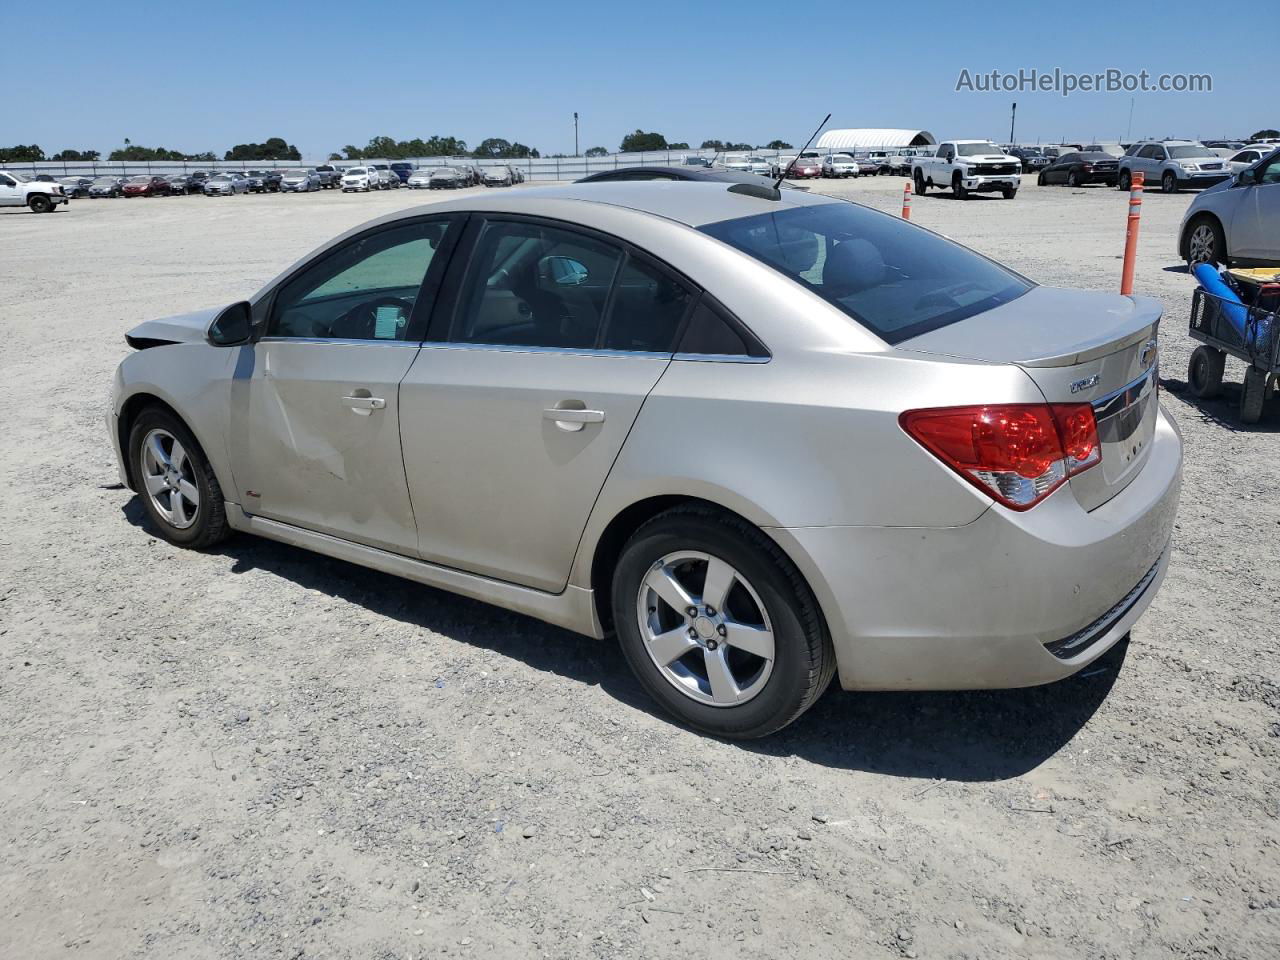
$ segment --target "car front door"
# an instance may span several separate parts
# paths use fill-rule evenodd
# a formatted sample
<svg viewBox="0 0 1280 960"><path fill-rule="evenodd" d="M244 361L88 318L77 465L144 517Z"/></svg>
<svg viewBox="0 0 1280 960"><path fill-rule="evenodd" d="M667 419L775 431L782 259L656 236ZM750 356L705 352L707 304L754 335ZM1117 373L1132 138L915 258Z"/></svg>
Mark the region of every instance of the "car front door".
<svg viewBox="0 0 1280 960"><path fill-rule="evenodd" d="M16 180L4 173L0 173L0 206L20 206L24 201Z"/></svg>
<svg viewBox="0 0 1280 960"><path fill-rule="evenodd" d="M242 351L232 385L232 455L240 502L248 513L413 556L417 551L417 535L401 458L398 387L417 353L458 226L457 218L438 216L398 222L368 231L317 257L281 283L267 301L265 335Z"/></svg>
<svg viewBox="0 0 1280 960"><path fill-rule="evenodd" d="M1228 188L1246 192L1236 204L1230 227L1229 248L1233 257L1280 262L1280 152L1254 168L1254 181L1251 185Z"/></svg>
<svg viewBox="0 0 1280 960"><path fill-rule="evenodd" d="M596 498L647 395L669 364L677 332L694 299L691 289L660 266L611 238L535 219L498 217L472 219L463 249L470 251L465 269L452 270L442 307L444 327L434 327L400 388L404 458L423 560L555 593L565 586L575 550Z"/></svg>

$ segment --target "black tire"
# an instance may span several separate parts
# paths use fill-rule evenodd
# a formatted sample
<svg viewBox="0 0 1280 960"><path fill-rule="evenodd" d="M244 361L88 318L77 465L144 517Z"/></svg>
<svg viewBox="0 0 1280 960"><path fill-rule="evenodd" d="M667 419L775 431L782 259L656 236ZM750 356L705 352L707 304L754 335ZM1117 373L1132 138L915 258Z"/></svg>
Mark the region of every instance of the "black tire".
<svg viewBox="0 0 1280 960"><path fill-rule="evenodd" d="M1117 188L1121 191L1128 192L1131 188L1131 172L1127 169L1122 169L1118 177Z"/></svg>
<svg viewBox="0 0 1280 960"><path fill-rule="evenodd" d="M1166 171L1161 178L1161 189L1163 193L1170 194L1178 192L1178 185L1176 175L1170 171Z"/></svg>
<svg viewBox="0 0 1280 960"><path fill-rule="evenodd" d="M957 172L952 179L952 191L956 199L965 200L969 200L969 191L964 187L959 173Z"/></svg>
<svg viewBox="0 0 1280 960"><path fill-rule="evenodd" d="M836 670L834 650L814 598L799 572L773 541L743 520L708 507L688 506L662 513L642 526L625 545L614 573L611 591L612 609L619 642L631 668L643 686L662 707L685 724L716 736L743 740L766 736L790 724L812 705L828 686ZM653 662L642 639L637 608L641 584L658 560L676 551L696 551L716 556L734 567L755 588L773 629L775 647L772 669L762 687L750 700L734 706L716 706L699 702L676 688Z"/></svg>
<svg viewBox="0 0 1280 960"><path fill-rule="evenodd" d="M193 549L205 549L226 539L232 532L227 520L223 496L217 479L201 447L183 422L169 411L159 407L148 407L137 416L130 428L127 448L134 484L151 523L163 538L176 545ZM183 445L190 463L189 479L199 491L199 501L194 520L189 527L178 528L160 513L146 489L143 478L142 449L146 437L155 429L165 430Z"/></svg>
<svg viewBox="0 0 1280 960"><path fill-rule="evenodd" d="M1239 418L1242 423L1251 424L1257 423L1261 419L1266 398L1268 375L1260 369L1251 365L1246 371L1243 380L1240 401Z"/></svg>
<svg viewBox="0 0 1280 960"><path fill-rule="evenodd" d="M1015 198L1017 193L1017 188L1004 188L1002 191L1003 198L1007 200L1011 200Z"/></svg>
<svg viewBox="0 0 1280 960"><path fill-rule="evenodd" d="M1045 186L1046 184L1044 174L1040 173L1037 178L1037 186Z"/></svg>
<svg viewBox="0 0 1280 960"><path fill-rule="evenodd" d="M1225 363L1225 352L1201 344L1193 352L1189 362L1187 383L1193 395L1199 399L1212 399L1220 394L1222 385Z"/></svg>
<svg viewBox="0 0 1280 960"><path fill-rule="evenodd" d="M51 212L54 207L54 205L48 196L40 194L34 194L28 198L28 206L31 211L38 214Z"/></svg>
<svg viewBox="0 0 1280 960"><path fill-rule="evenodd" d="M1214 215L1202 214L1196 217L1188 224L1182 245L1183 256L1189 268L1202 261L1215 265L1226 262L1226 239L1220 223ZM1201 248L1192 253L1192 237L1206 229L1210 237L1208 250L1203 249L1201 244L1196 245Z"/></svg>
<svg viewBox="0 0 1280 960"><path fill-rule="evenodd" d="M916 194L922 196L926 194L927 188L927 184L922 173L917 170L914 175L914 185Z"/></svg>
<svg viewBox="0 0 1280 960"><path fill-rule="evenodd" d="M1081 185L1079 174L1073 171L1068 174L1067 185L1072 188L1079 188Z"/></svg>

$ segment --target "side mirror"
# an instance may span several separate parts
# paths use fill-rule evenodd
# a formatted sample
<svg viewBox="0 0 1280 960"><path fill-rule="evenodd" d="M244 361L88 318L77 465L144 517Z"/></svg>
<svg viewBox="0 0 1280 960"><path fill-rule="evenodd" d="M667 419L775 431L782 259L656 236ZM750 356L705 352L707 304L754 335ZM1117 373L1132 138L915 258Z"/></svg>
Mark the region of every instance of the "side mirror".
<svg viewBox="0 0 1280 960"><path fill-rule="evenodd" d="M208 332L208 341L215 346L234 346L249 342L252 332L252 308L248 301L239 301L223 309L211 323Z"/></svg>
<svg viewBox="0 0 1280 960"><path fill-rule="evenodd" d="M1256 184L1256 176L1253 169L1245 169L1236 175L1236 186L1246 186Z"/></svg>
<svg viewBox="0 0 1280 960"><path fill-rule="evenodd" d="M583 264L569 257L552 255L544 258L539 262L540 274L556 284L565 286L580 285L586 282L589 276L587 269Z"/></svg>

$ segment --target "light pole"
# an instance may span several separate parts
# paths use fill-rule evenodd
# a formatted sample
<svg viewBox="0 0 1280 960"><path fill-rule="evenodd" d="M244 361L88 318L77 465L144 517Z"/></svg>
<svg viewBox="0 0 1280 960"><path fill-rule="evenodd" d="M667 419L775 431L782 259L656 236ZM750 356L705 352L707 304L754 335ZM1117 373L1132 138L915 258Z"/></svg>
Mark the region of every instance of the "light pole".
<svg viewBox="0 0 1280 960"><path fill-rule="evenodd" d="M574 119L575 139L575 157L579 156L579 117L578 112L575 111L573 115Z"/></svg>
<svg viewBox="0 0 1280 960"><path fill-rule="evenodd" d="M1012 106L1011 123L1009 142L1011 146L1015 144L1014 135L1014 131L1016 119L1016 102L1013 102Z"/></svg>

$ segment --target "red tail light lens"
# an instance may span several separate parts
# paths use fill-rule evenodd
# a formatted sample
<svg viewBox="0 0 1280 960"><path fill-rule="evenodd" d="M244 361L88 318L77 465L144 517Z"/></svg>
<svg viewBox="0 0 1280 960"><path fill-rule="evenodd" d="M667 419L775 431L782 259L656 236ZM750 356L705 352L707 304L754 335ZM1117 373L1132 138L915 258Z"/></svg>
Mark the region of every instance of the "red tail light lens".
<svg viewBox="0 0 1280 960"><path fill-rule="evenodd" d="M900 416L900 424L909 435L973 485L1011 509L1026 510L1045 498L1072 476L1100 462L1101 456L1093 410L1089 404L1010 404L923 409L908 411Z"/></svg>

